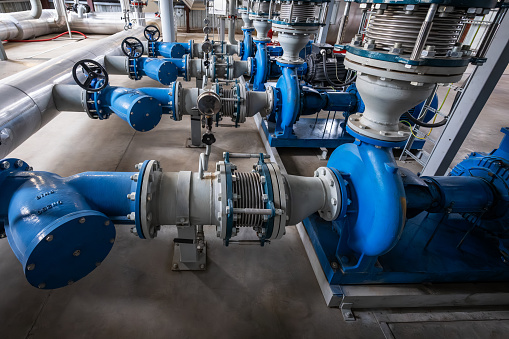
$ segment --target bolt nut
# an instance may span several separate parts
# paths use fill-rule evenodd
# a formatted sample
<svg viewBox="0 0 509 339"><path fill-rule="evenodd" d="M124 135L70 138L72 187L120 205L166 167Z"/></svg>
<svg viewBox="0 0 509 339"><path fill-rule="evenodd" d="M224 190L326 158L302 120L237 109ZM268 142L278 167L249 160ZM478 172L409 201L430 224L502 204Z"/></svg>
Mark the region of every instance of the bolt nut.
<svg viewBox="0 0 509 339"><path fill-rule="evenodd" d="M127 194L127 199L132 200L130 201L135 201L136 199L136 194L137 193L133 192L129 194Z"/></svg>
<svg viewBox="0 0 509 339"><path fill-rule="evenodd" d="M11 164L7 161L2 161L4 162L0 163L0 169L9 169L10 165Z"/></svg>
<svg viewBox="0 0 509 339"><path fill-rule="evenodd" d="M27 270L30 271L34 270L35 268L35 264L30 264L27 266Z"/></svg>
<svg viewBox="0 0 509 339"><path fill-rule="evenodd" d="M135 212L131 212L131 213L127 215L127 219L130 220L135 220Z"/></svg>
<svg viewBox="0 0 509 339"><path fill-rule="evenodd" d="M172 269L178 269L179 265L176 263L175 264L174 263L172 267L174 268Z"/></svg>
<svg viewBox="0 0 509 339"><path fill-rule="evenodd" d="M373 39L369 39L364 45L364 49L367 50L374 50L376 46L375 44L375 40Z"/></svg>
<svg viewBox="0 0 509 339"><path fill-rule="evenodd" d="M51 242L53 240L54 236L50 234L51 235L46 236L45 240L48 242Z"/></svg>
<svg viewBox="0 0 509 339"><path fill-rule="evenodd" d="M21 160L17 160L15 164L16 167L19 168L23 166L24 162Z"/></svg>
<svg viewBox="0 0 509 339"><path fill-rule="evenodd" d="M73 256L77 257L78 256L82 253L81 252L80 250L77 250L73 252Z"/></svg>
<svg viewBox="0 0 509 339"><path fill-rule="evenodd" d="M78 220L80 224L81 224L85 223L86 219L83 217L82 217Z"/></svg>

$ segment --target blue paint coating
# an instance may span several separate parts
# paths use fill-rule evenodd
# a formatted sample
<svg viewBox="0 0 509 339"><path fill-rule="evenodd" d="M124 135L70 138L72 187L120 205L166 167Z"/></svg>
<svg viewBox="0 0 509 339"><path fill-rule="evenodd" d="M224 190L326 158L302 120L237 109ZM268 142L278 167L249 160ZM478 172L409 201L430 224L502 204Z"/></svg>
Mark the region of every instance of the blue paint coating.
<svg viewBox="0 0 509 339"><path fill-rule="evenodd" d="M254 30L254 28L242 28L244 38L242 43L243 45L242 52L240 56L242 60L246 60L250 57L254 57L254 48L252 34Z"/></svg>
<svg viewBox="0 0 509 339"><path fill-rule="evenodd" d="M253 86L253 91L265 91L265 84L267 81L270 67L269 56L267 49L267 45L268 41L264 40L254 40L256 44L257 48L255 56L255 70Z"/></svg>
<svg viewBox="0 0 509 339"><path fill-rule="evenodd" d="M347 197L353 200L353 204L357 208L346 215L345 219L338 222L342 231L348 233L348 247L356 253L368 256L377 256L385 253L394 247L401 235L405 221L406 205L404 186L391 150L387 148L380 148L373 145L357 141L355 144L346 144L339 147L333 152L328 163L328 167L335 169L341 174L348 174L352 189L355 193L355 197Z"/></svg>
<svg viewBox="0 0 509 339"><path fill-rule="evenodd" d="M167 58L182 58L186 54L191 54L191 43L187 43L165 42L154 42L153 44L154 52L155 56L161 56Z"/></svg>
<svg viewBox="0 0 509 339"><path fill-rule="evenodd" d="M397 169L390 150L359 142L339 147L332 155L328 165L343 177L342 199L346 199L348 206L345 215L332 223L323 221L315 214L303 222L327 279L331 285L350 284L444 282L489 281L509 281L507 234L509 230L509 160L506 156L507 145L504 139L499 148L502 152L493 151L489 154L474 152L452 170L450 176L419 178L407 170ZM405 208L408 216L404 229L396 226L405 219ZM332 268L331 262L339 263L340 269ZM404 177L404 187L401 191L401 177ZM392 228L388 233L386 227Z"/></svg>
<svg viewBox="0 0 509 339"><path fill-rule="evenodd" d="M282 75L277 82L276 86L277 94L280 108L276 112L276 130L275 134L278 136L282 136L286 138L294 137L293 134L292 127L300 113L301 109L301 92L297 72L297 65L293 65L281 63L277 63L281 66L282 71Z"/></svg>
<svg viewBox="0 0 509 339"><path fill-rule="evenodd" d="M384 4L396 4L400 5L407 4L429 4L434 3L439 4L450 5L467 8L473 7L488 8L494 8L498 2L495 0L344 0L347 2L365 3Z"/></svg>
<svg viewBox="0 0 509 339"><path fill-rule="evenodd" d="M162 114L162 108L159 102L146 94L139 90L108 86L101 92L100 99L101 103L100 106L104 110L108 110L115 114L128 123L135 130L144 132L152 129L160 122Z"/></svg>
<svg viewBox="0 0 509 339"><path fill-rule="evenodd" d="M64 178L52 173L31 171L27 164L17 159L3 159L11 165L6 169L0 170L0 183L2 190L0 201L0 222L5 229L9 244L22 265L28 282L34 286L43 289L53 289L65 286L81 279L95 269L105 258L111 249L115 240L115 228L112 221L130 223L125 217L133 210L134 203L126 197L133 189L132 173L88 172Z"/></svg>

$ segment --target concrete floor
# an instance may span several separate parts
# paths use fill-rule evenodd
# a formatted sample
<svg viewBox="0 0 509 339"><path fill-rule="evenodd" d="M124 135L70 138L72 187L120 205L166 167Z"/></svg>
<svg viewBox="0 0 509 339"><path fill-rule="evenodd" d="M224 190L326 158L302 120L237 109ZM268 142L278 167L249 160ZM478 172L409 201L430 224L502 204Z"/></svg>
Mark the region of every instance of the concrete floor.
<svg viewBox="0 0 509 339"><path fill-rule="evenodd" d="M508 326L509 312L497 309L477 310L467 313L444 310L437 313L458 324L448 329L436 322L441 317L407 311L357 312L358 321L345 323L339 310L327 308L295 227L288 227L284 238L265 247L240 245L223 246L212 227L204 228L208 244L208 267L206 272L172 272L170 268L172 256L172 241L176 234L175 228L164 228L155 240L140 240L131 234L128 227L117 227L117 240L111 253L101 266L85 278L71 286L50 292L35 289L26 282L20 265L5 240L0 241L0 338L225 338L385 338L379 323L384 316L395 338L423 338L448 336L454 338L506 338ZM66 176L85 171L132 171L135 164L146 159L158 159L165 171L198 170L198 157L201 149L185 148L185 140L190 136L189 119L177 123L166 117L155 130L145 133L134 132L126 123L115 116L106 121L90 120L85 113L62 113L9 155L27 161L34 169L53 172ZM6 50L12 61L0 62L0 79L102 37L92 35L89 40L71 42L67 40L27 44L6 44ZM467 140L461 152L472 149L486 151L496 147L501 137L497 132L503 122L503 108L509 104L507 79L504 77L475 127L476 133L471 141ZM223 151L259 153L264 150L254 123L251 119L240 128L215 128L217 143L212 147L211 164L219 160ZM316 167L324 165L316 156L317 150L280 150L286 169L293 174L310 175ZM149 78L134 82L123 76L110 76L111 85L131 87L160 86ZM235 161L241 170L250 170L253 161ZM181 34L179 40L198 39L201 35L187 36ZM245 229L242 238L250 238L254 235ZM401 313L413 321L401 321Z"/></svg>

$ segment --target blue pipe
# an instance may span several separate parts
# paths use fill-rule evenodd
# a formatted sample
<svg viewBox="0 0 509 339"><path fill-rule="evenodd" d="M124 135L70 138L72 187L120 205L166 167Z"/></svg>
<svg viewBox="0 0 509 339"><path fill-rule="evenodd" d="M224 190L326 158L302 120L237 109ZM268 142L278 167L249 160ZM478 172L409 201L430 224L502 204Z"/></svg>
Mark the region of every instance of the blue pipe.
<svg viewBox="0 0 509 339"><path fill-rule="evenodd" d="M337 111L349 113L358 112L359 105L358 102L359 99L355 92L332 92L318 91L310 88L304 87L302 92L303 96L303 107L300 115L311 115L321 111L321 110L330 111Z"/></svg>
<svg viewBox="0 0 509 339"><path fill-rule="evenodd" d="M133 59L136 64L135 72L140 76L147 76L166 86L170 85L173 82L179 77L185 76L186 68L186 58L169 58L165 59L149 58L140 57L142 58Z"/></svg>
<svg viewBox="0 0 509 339"><path fill-rule="evenodd" d="M270 67L268 51L267 50L267 45L268 41L264 40L254 40L257 46L257 50L255 56L255 65L256 65L253 83L253 91L265 91L265 84L267 81Z"/></svg>
<svg viewBox="0 0 509 339"><path fill-rule="evenodd" d="M127 194L136 190L136 183L130 178L134 173L82 173L65 179L53 173L27 171L29 165L17 159L3 159L11 164L9 169L0 171L0 184L2 188L2 198L0 202L0 220L4 225L9 244L23 267L28 282L34 286L43 289L53 289L65 286L81 279L93 270L106 258L114 243L116 232L112 220L125 222L127 214L134 210L135 202L127 198Z"/></svg>
<svg viewBox="0 0 509 339"><path fill-rule="evenodd" d="M242 43L243 49L242 47L241 60L246 60L250 57L254 57L254 49L253 42L252 33L254 30L254 28L242 28L244 38Z"/></svg>
<svg viewBox="0 0 509 339"><path fill-rule="evenodd" d="M182 58L186 54L191 54L192 43L191 41L188 43L166 42L148 42L149 50L149 57L155 57L160 56L168 58ZM150 52L152 49L153 53Z"/></svg>

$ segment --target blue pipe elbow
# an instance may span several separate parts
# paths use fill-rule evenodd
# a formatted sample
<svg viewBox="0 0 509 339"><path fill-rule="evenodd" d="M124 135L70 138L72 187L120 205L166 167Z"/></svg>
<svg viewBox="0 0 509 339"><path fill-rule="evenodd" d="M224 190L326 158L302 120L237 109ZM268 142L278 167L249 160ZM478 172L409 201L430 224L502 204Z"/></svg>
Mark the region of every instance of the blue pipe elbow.
<svg viewBox="0 0 509 339"><path fill-rule="evenodd" d="M256 46L257 46L257 50L255 55L256 71L254 75L253 90L258 91L265 91L265 83L267 82L270 66L269 60L269 56L267 50L267 45L268 41L263 40L261 41L255 40Z"/></svg>
<svg viewBox="0 0 509 339"><path fill-rule="evenodd" d="M390 148L378 148L373 145L360 142L353 144L346 144L339 147L333 152L328 163L328 167L335 169L346 176L350 185L351 195L342 198L350 201L350 210L338 219L341 236L345 237L344 241L352 251L365 256L377 256L385 254L395 246L402 233L406 217L406 197L402 179Z"/></svg>
<svg viewBox="0 0 509 339"><path fill-rule="evenodd" d="M162 114L162 108L160 102L147 95L139 90L108 86L102 91L100 96L101 100L101 106L110 110L128 123L135 130L143 132L151 130L160 122Z"/></svg>

